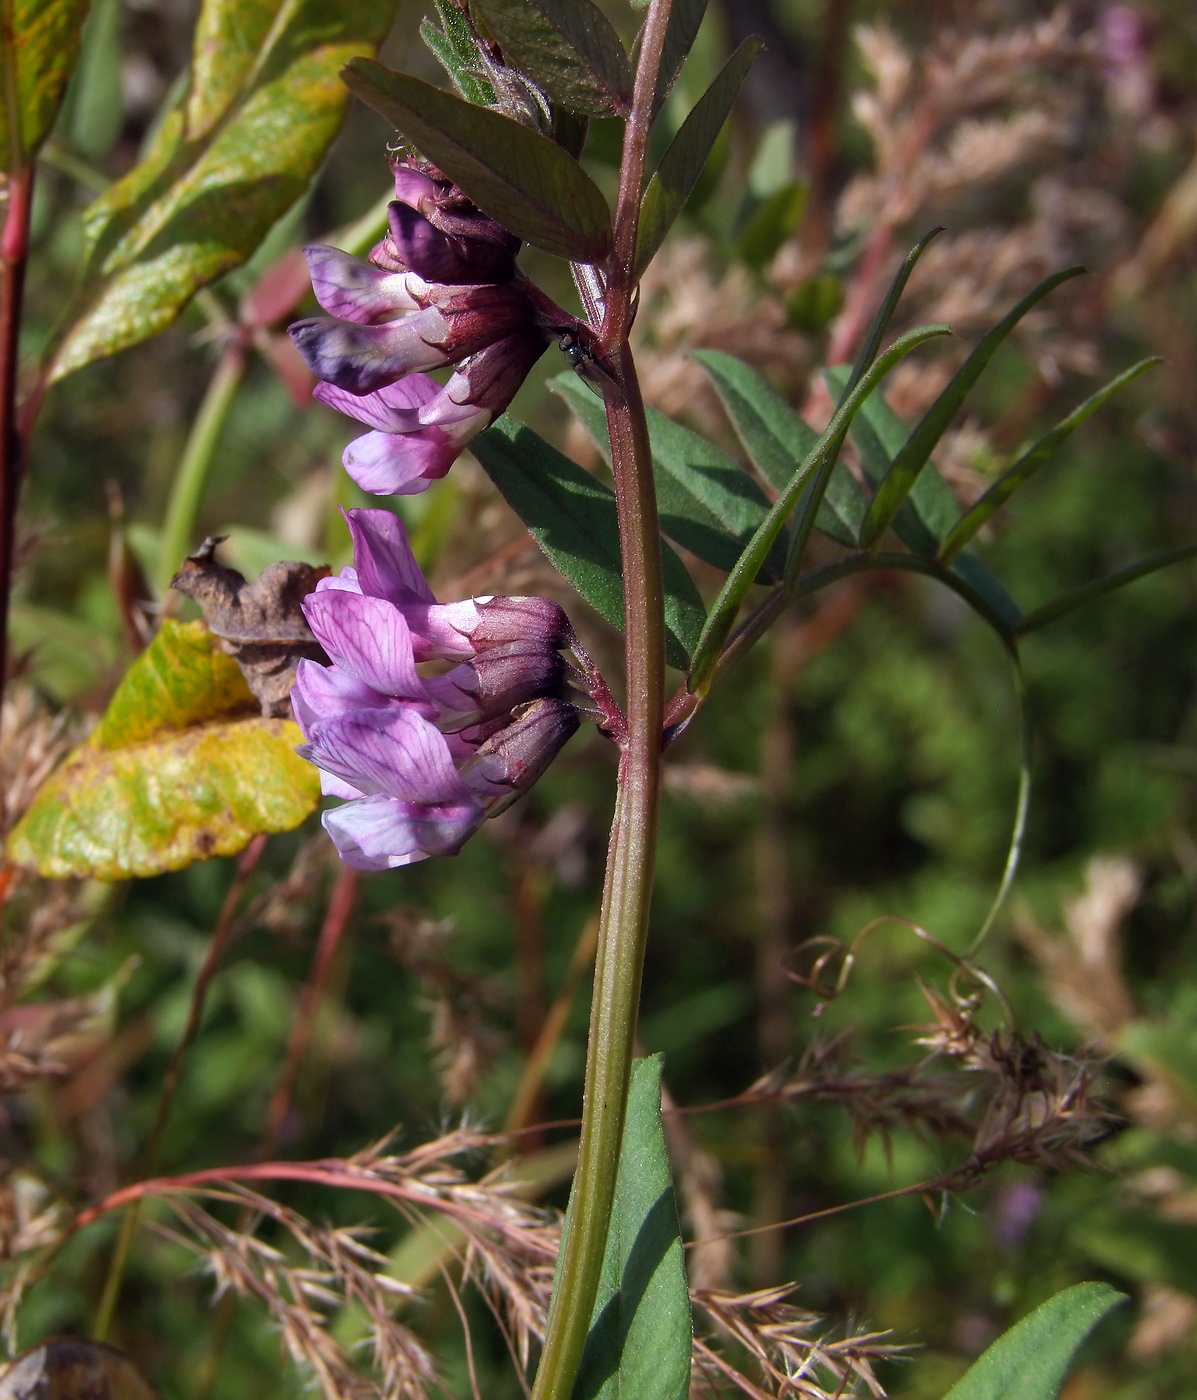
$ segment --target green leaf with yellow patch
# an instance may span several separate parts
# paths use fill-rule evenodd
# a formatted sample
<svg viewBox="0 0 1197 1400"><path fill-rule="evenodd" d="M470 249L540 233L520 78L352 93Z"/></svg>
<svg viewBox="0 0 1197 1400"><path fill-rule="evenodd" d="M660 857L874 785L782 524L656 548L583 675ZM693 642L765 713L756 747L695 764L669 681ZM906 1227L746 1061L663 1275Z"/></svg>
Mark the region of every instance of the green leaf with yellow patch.
<svg viewBox="0 0 1197 1400"><path fill-rule="evenodd" d="M241 850L255 834L289 830L300 824L320 803L318 772L294 751L303 736L290 720L264 719L235 662L220 651L204 624L168 622L126 675L96 730L50 777L8 839L8 859L50 877L85 876L108 880L152 875Z"/></svg>
<svg viewBox="0 0 1197 1400"><path fill-rule="evenodd" d="M88 0L12 0L12 4L0 7L0 76L5 100L0 100L0 169L11 173L15 167L26 166L52 127L77 57L82 27L88 8Z"/></svg>

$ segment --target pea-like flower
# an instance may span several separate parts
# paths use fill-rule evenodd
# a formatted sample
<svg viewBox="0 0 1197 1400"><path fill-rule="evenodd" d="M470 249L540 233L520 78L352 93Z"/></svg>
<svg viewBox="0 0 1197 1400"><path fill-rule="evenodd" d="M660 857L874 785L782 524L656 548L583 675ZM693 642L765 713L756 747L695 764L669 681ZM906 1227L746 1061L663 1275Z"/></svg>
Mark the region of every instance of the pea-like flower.
<svg viewBox="0 0 1197 1400"><path fill-rule="evenodd" d="M328 315L301 320L288 328L296 346L319 381L314 397L373 429L349 444L342 461L360 487L375 494L413 494L444 475L468 442L508 406L522 382L553 336L539 297L515 267L518 240L475 207L452 185L410 165L395 166L396 199L389 207L389 233L372 251L369 263L323 244L304 248L316 298ZM443 386L424 371L453 366L455 371Z"/></svg>
<svg viewBox="0 0 1197 1400"><path fill-rule="evenodd" d="M569 698L573 671L560 652L572 643L572 629L560 606L543 598L480 598L438 604L413 557L401 521L383 510L350 510L346 516L354 542L354 566L320 583L304 602L305 616L333 665L301 661L291 699L307 742L300 751L320 768L324 793L347 800L322 818L344 861L367 870L402 866L434 854L455 854L486 817L497 814L531 786L579 725L578 713ZM417 663L437 659L459 662L438 676L423 676Z"/></svg>

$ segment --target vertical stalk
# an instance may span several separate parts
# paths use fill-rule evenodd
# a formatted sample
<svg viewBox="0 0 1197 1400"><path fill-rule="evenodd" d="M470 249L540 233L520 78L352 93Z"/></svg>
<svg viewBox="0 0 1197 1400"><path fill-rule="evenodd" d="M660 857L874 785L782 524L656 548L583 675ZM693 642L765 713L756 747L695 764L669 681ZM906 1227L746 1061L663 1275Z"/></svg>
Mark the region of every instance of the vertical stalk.
<svg viewBox="0 0 1197 1400"><path fill-rule="evenodd" d="M665 666L664 600L659 529L646 416L628 340L635 298L635 248L652 106L672 0L653 0L644 24L632 108L625 130L614 230L614 246L600 339L601 351L616 380L606 399L621 546L625 600L627 736L623 746L601 913L578 1160L544 1349L533 1389L533 1400L569 1400L584 1348L596 1296L611 1215L632 1060L657 837Z"/></svg>
<svg viewBox="0 0 1197 1400"><path fill-rule="evenodd" d="M22 442L18 425L17 394L19 344L34 176L33 165L23 168L14 165L9 173L7 209L0 244L0 689L7 667L8 618L15 557L15 525L23 463Z"/></svg>
<svg viewBox="0 0 1197 1400"><path fill-rule="evenodd" d="M226 346L211 379L187 440L172 486L161 541L161 552L154 581L159 598L167 593L171 579L181 566L189 550L208 472L233 401L245 373L246 352L240 342L230 341Z"/></svg>

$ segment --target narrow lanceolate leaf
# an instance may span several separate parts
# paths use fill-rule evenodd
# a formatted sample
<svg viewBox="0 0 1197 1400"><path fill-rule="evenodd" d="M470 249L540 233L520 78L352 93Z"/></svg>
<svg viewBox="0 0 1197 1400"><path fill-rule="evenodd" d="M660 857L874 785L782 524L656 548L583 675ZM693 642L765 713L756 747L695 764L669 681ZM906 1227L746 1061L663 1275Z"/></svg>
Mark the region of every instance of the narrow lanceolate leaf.
<svg viewBox="0 0 1197 1400"><path fill-rule="evenodd" d="M1058 1293L994 1342L945 1396L943 1400L1056 1400L1077 1349L1101 1319L1127 1298L1104 1283L1082 1283Z"/></svg>
<svg viewBox="0 0 1197 1400"><path fill-rule="evenodd" d="M638 223L635 272L642 274L692 193L714 144L729 114L749 69L763 45L758 38L752 37L742 43L688 115L665 153L645 192Z"/></svg>
<svg viewBox="0 0 1197 1400"><path fill-rule="evenodd" d="M510 506L519 515L548 558L600 615L620 629L624 624L624 584L614 495L611 490L517 421L506 415L471 443L471 449ZM703 625L704 611L700 594L675 552L662 540L668 660L683 670Z"/></svg>
<svg viewBox="0 0 1197 1400"><path fill-rule="evenodd" d="M1056 451L1067 438L1114 395L1149 368L1161 362L1161 357L1156 356L1142 360L1115 378L1081 404L1023 454L980 498L947 535L938 551L941 560L950 561L997 511Z"/></svg>
<svg viewBox="0 0 1197 1400"><path fill-rule="evenodd" d="M703 349L692 353L712 380L747 456L762 479L777 492L784 491L796 471L817 445L819 436L749 365L723 352ZM841 461L833 469L814 527L842 545L854 547L869 501L854 476Z"/></svg>
<svg viewBox="0 0 1197 1400"><path fill-rule="evenodd" d="M496 96L492 85L484 75L484 67L474 35L461 12L448 0L434 0L440 27L427 17L421 22L421 38L441 64L463 98L472 103L483 105L494 103Z"/></svg>
<svg viewBox="0 0 1197 1400"><path fill-rule="evenodd" d="M77 57L82 27L89 5L87 0L10 0L0 10L0 169L7 172L28 165L52 127Z"/></svg>
<svg viewBox="0 0 1197 1400"><path fill-rule="evenodd" d="M660 1115L661 1055L634 1061L616 1183L614 1203L597 1298L572 1400L684 1400L689 1392L691 1365L691 1319L681 1240Z"/></svg>
<svg viewBox="0 0 1197 1400"><path fill-rule="evenodd" d="M960 509L953 492L930 459L895 517L893 527L900 539L913 551L934 558L940 542L960 519ZM866 479L876 488L885 480L894 460L909 436L908 428L878 391L874 393L861 408L850 429ZM983 559L972 550L964 550L950 562L949 568L985 599L990 610L1010 629L1018 624L1022 613L1017 604ZM824 371L831 392L842 395L849 371L838 365Z"/></svg>
<svg viewBox="0 0 1197 1400"><path fill-rule="evenodd" d="M264 719L235 662L218 650L203 624L168 622L129 670L97 729L51 776L9 838L8 859L50 877L84 876L112 880L151 875L242 849L256 833L291 830L315 810L320 798L318 773L294 751L303 738L293 721Z"/></svg>
<svg viewBox="0 0 1197 1400"><path fill-rule="evenodd" d="M654 116L660 111L695 41L707 7L707 0L673 0L669 14L652 110Z"/></svg>
<svg viewBox="0 0 1197 1400"><path fill-rule="evenodd" d="M200 16L190 84L180 103L166 116L145 158L85 211L86 261L73 321L51 359L53 381L168 328L195 292L246 261L281 215L302 195L340 124L348 98L338 72L348 59L371 51L388 28L389 16L373 0L206 0Z"/></svg>
<svg viewBox="0 0 1197 1400"><path fill-rule="evenodd" d="M615 28L591 0L474 0L474 5L500 44L506 62L531 78L554 101L588 116L605 116L629 111L633 78L626 54Z"/></svg>
<svg viewBox="0 0 1197 1400"><path fill-rule="evenodd" d="M692 693L704 692L746 595L791 512L800 505L789 552L785 581L787 592L797 587L797 572L839 452L852 419L872 391L900 360L930 337L948 333L945 325L922 326L905 334L874 362L852 393L845 398L817 443L772 507L733 570L707 618L692 661L688 684Z"/></svg>
<svg viewBox="0 0 1197 1400"><path fill-rule="evenodd" d="M350 89L378 111L465 191L483 210L522 239L543 250L574 261L589 263L601 261L611 246L610 216L604 197L576 160L552 141L499 112L474 105L418 79L392 71L371 60L359 59L348 65L343 76Z"/></svg>
<svg viewBox="0 0 1197 1400"><path fill-rule="evenodd" d="M749 476L733 460L705 440L651 408L647 411L662 532L677 544L718 569L729 572L769 510L769 502ZM605 459L611 461L606 416L601 402L571 373L550 380L550 388L564 397ZM767 583L779 579L784 566L784 553L778 545L763 567L757 581Z"/></svg>
<svg viewBox="0 0 1197 1400"><path fill-rule="evenodd" d="M876 356L912 272L926 247L943 230L943 226L937 226L926 233L906 256L896 273L860 347L840 397L853 389Z"/></svg>
<svg viewBox="0 0 1197 1400"><path fill-rule="evenodd" d="M1025 314L1055 287L1086 270L1078 266L1056 273L1036 286L981 340L917 425L895 458L870 507L861 536L861 546L871 547L892 524L935 446L969 392L1006 338Z"/></svg>
<svg viewBox="0 0 1197 1400"><path fill-rule="evenodd" d="M1197 557L1197 544L1190 544L1152 556L1113 574L1092 581L1062 595L1025 615L1015 629L1019 636L1036 631L1075 610L1138 579L1180 562Z"/></svg>

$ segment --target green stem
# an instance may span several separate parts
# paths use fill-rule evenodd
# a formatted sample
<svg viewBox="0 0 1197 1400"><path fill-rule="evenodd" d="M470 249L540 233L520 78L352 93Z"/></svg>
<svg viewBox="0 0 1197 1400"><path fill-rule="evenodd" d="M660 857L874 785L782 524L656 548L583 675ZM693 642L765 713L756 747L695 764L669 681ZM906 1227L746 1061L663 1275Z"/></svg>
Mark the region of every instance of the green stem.
<svg viewBox="0 0 1197 1400"><path fill-rule="evenodd" d="M171 580L192 548L195 525L208 473L234 398L244 376L246 360L244 349L239 343L230 342L224 350L209 384L188 438L172 486L163 530L155 583L159 597L166 596Z"/></svg>
<svg viewBox="0 0 1197 1400"><path fill-rule="evenodd" d="M614 231L614 247L600 345L617 385L608 393L607 410L625 586L627 720L600 918L579 1153L544 1347L535 1382L532 1400L569 1400L583 1353L593 1311L611 1217L634 1047L641 977L648 926L659 815L661 740L665 693L665 630L660 535L645 412L628 338L634 307L636 237L653 101L671 0L653 0L644 27L632 107L625 132Z"/></svg>

